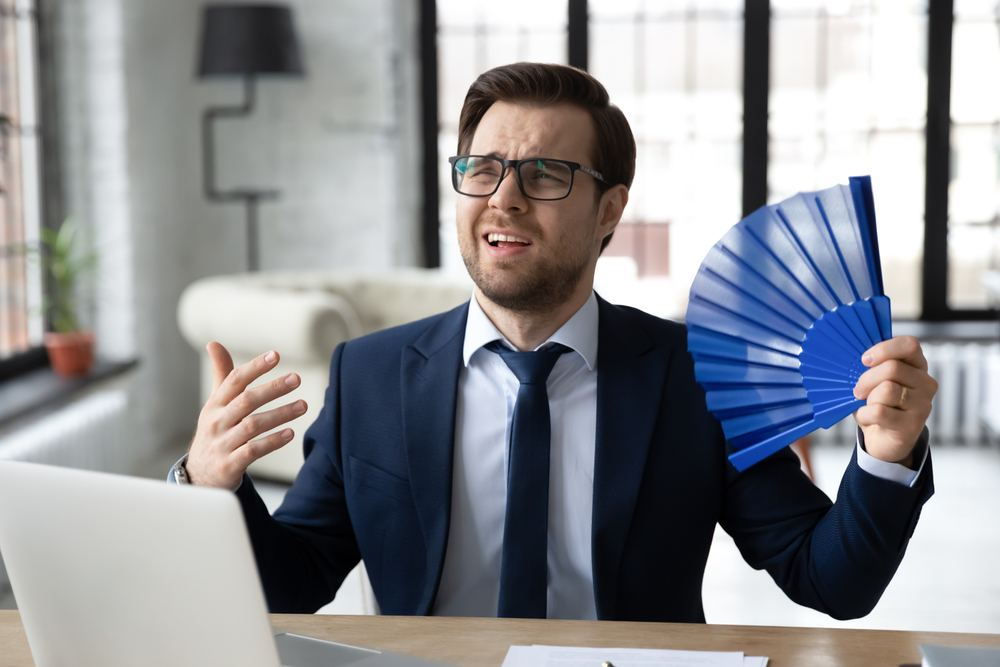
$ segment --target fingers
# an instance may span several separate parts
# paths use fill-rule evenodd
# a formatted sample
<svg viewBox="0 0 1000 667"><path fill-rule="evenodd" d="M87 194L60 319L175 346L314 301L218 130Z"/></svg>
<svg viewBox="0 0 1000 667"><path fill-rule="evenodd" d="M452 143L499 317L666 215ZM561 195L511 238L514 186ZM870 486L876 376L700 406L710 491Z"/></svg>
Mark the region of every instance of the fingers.
<svg viewBox="0 0 1000 667"><path fill-rule="evenodd" d="M289 442L293 435L292 430L287 428L277 433L270 433L264 437L252 440L257 436L305 414L308 409L305 401L300 400L279 408L248 416L235 426L225 427L217 417L200 420L198 429L189 451L187 466L189 476L194 484L231 489L235 489L249 464Z"/></svg>
<svg viewBox="0 0 1000 667"><path fill-rule="evenodd" d="M860 426L865 427L877 425L888 431L908 431L912 417L905 411L882 404L874 403L869 403L855 412L855 419Z"/></svg>
<svg viewBox="0 0 1000 667"><path fill-rule="evenodd" d="M931 413L933 392L917 391L891 381L886 381L874 388L867 397L867 403L865 407L880 406L885 409L876 413L890 415L896 412L911 413L920 419L921 427ZM888 423L883 425L888 427Z"/></svg>
<svg viewBox="0 0 1000 667"><path fill-rule="evenodd" d="M246 416L235 426L229 430L227 434L228 448L233 451L259 435L275 428L280 425L296 419L306 413L307 405L305 401L299 400L290 404L271 410Z"/></svg>
<svg viewBox="0 0 1000 667"><path fill-rule="evenodd" d="M877 433L879 438L889 440L892 445L907 445L906 454L913 447L930 413L930 402L915 404L912 408L900 409L877 403L869 403L855 412L855 420L865 431L866 443L870 453L881 459L872 449L876 442L871 435Z"/></svg>
<svg viewBox="0 0 1000 667"><path fill-rule="evenodd" d="M292 439L294 432L289 427L280 431L246 443L232 452L230 456L230 463L235 467L245 471L247 467L255 461L287 444Z"/></svg>
<svg viewBox="0 0 1000 667"><path fill-rule="evenodd" d="M855 397L859 399L866 399L875 388L884 382L891 382L915 391L925 392L929 391L932 396L936 389L936 383L926 372L903 361L896 359L888 359L862 374L855 385L854 392Z"/></svg>
<svg viewBox="0 0 1000 667"><path fill-rule="evenodd" d="M227 405L243 392L249 384L275 367L279 360L279 355L272 350L229 372L212 395L211 401L218 405ZM232 364L230 359L230 369Z"/></svg>
<svg viewBox="0 0 1000 667"><path fill-rule="evenodd" d="M190 479L196 484L231 489L236 487L248 464L284 444L292 438L290 429L254 440L252 439L304 414L308 408L303 400L259 414L253 414L258 408L298 387L301 381L298 375L291 373L248 390L250 384L276 367L280 356L272 350L235 369L230 353L221 345L212 341L206 348L212 362L214 388L199 417L197 430L189 448L187 468Z"/></svg>
<svg viewBox="0 0 1000 667"><path fill-rule="evenodd" d="M906 407L905 402L907 388L894 382L887 381L879 384L868 394L867 400L869 404L881 404L891 408L902 409Z"/></svg>
<svg viewBox="0 0 1000 667"><path fill-rule="evenodd" d="M224 346L212 340L206 347L208 353L212 363L213 381L213 386L212 391L215 392L233 369L234 365L231 356Z"/></svg>
<svg viewBox="0 0 1000 667"><path fill-rule="evenodd" d="M855 417L864 432L865 446L870 455L884 461L911 464L913 449L930 414L932 399L937 390L937 383L927 372L927 363L917 339L909 336L903 336L878 343L863 354L862 361L869 369L861 375L854 389L855 398L866 400L866 405L855 412Z"/></svg>
<svg viewBox="0 0 1000 667"><path fill-rule="evenodd" d="M911 336L900 336L877 344L865 352L861 360L867 367L874 367L888 360L897 359L909 365L924 371L929 369L918 340Z"/></svg>
<svg viewBox="0 0 1000 667"><path fill-rule="evenodd" d="M245 390L230 402L225 411L223 426L230 427L238 424L262 406L292 391L299 386L301 381L299 376L293 372L261 385Z"/></svg>

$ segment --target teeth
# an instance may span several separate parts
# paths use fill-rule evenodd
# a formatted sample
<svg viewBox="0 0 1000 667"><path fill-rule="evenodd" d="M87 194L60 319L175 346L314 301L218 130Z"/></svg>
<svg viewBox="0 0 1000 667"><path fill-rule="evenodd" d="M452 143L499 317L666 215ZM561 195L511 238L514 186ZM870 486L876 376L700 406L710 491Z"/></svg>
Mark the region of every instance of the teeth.
<svg viewBox="0 0 1000 667"><path fill-rule="evenodd" d="M523 238L511 235L506 235L494 233L490 233L488 236L488 243L503 242L518 242L528 244L528 240Z"/></svg>

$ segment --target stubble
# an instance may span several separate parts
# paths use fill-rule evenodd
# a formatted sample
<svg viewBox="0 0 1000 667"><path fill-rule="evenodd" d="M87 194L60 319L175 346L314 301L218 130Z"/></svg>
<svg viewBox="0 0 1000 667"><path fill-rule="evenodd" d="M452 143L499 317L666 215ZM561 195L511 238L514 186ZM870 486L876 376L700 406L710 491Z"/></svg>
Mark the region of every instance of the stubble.
<svg viewBox="0 0 1000 667"><path fill-rule="evenodd" d="M506 259L483 257L478 231L483 225L476 225L477 232L470 237L460 237L460 249L464 263L474 283L485 297L502 308L518 313L544 313L554 310L571 299L589 264L589 249L582 246L578 248L561 248L566 252L556 252L545 255L540 254L532 258L517 256ZM528 236L540 245L544 240L540 228L520 224L518 230L528 232Z"/></svg>

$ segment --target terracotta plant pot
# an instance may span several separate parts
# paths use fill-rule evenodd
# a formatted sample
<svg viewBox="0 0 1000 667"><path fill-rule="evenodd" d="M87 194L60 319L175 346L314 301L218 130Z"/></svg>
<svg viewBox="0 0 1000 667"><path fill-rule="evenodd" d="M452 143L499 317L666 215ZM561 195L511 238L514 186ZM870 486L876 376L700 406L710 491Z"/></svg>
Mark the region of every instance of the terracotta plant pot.
<svg viewBox="0 0 1000 667"><path fill-rule="evenodd" d="M49 332L45 334L44 340L51 366L56 373L63 377L73 377L86 374L92 365L94 337L92 332L81 332L63 333Z"/></svg>

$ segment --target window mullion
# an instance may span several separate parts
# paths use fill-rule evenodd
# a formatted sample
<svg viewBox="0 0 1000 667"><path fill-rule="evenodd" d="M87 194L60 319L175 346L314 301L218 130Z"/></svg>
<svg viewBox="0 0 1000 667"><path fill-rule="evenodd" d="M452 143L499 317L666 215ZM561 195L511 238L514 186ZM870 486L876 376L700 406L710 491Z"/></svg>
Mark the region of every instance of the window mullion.
<svg viewBox="0 0 1000 667"><path fill-rule="evenodd" d="M423 265L428 268L441 267L439 230L440 226L438 168L438 145L439 123L438 95L437 30L437 17L436 0L420 0L420 48L421 56L420 71L421 93L422 177L423 208L421 234L423 254Z"/></svg>
<svg viewBox="0 0 1000 667"><path fill-rule="evenodd" d="M949 319L947 303L948 245L948 194L950 175L950 142L951 60L953 24L953 0L932 0L929 5L928 32L926 159L925 215L922 281L922 319L932 321Z"/></svg>
<svg viewBox="0 0 1000 667"><path fill-rule="evenodd" d="M770 53L770 12L769 3L748 0L745 4L744 17L744 67L743 98L744 110L742 147L742 174L743 182L742 215L746 216L767 203L768 139L768 108Z"/></svg>
<svg viewBox="0 0 1000 667"><path fill-rule="evenodd" d="M588 4L587 0L568 0L568 65L587 71L588 67L588 61L589 47Z"/></svg>

